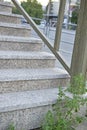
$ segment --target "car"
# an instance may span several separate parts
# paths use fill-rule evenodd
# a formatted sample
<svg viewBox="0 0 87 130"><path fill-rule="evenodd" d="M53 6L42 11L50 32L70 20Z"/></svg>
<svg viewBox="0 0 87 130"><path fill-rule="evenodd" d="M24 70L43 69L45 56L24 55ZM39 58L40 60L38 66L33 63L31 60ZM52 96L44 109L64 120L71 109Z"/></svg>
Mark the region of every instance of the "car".
<svg viewBox="0 0 87 130"><path fill-rule="evenodd" d="M41 21L39 26L42 28L44 28L46 24L46 21L44 20L42 21Z"/></svg>
<svg viewBox="0 0 87 130"><path fill-rule="evenodd" d="M27 20L25 18L21 18L21 23L24 24L28 24Z"/></svg>

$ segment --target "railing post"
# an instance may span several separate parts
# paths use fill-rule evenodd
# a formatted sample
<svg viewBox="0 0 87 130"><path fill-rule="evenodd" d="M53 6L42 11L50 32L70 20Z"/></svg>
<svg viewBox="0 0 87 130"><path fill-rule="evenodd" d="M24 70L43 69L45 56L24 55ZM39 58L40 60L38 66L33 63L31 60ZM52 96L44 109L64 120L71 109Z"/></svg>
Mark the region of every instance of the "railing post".
<svg viewBox="0 0 87 130"><path fill-rule="evenodd" d="M63 20L64 18L64 14L66 2L66 0L60 0L60 4L58 16L57 21L56 31L54 43L54 49L58 51L59 49L61 37L62 27Z"/></svg>
<svg viewBox="0 0 87 130"><path fill-rule="evenodd" d="M81 0L80 9L79 15L77 28L76 32L76 36L74 46L72 59L71 66L71 75L72 77L77 75L81 73L86 77L87 67L87 0Z"/></svg>
<svg viewBox="0 0 87 130"><path fill-rule="evenodd" d="M71 0L68 0L68 13L67 18L66 29L69 29L69 22L71 22L70 19L70 8Z"/></svg>

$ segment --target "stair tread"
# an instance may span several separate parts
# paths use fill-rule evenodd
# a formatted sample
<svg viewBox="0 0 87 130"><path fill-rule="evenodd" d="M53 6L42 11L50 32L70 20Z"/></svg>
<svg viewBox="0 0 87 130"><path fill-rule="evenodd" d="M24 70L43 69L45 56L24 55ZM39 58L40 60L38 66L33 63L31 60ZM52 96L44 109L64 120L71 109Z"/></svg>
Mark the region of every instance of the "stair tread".
<svg viewBox="0 0 87 130"><path fill-rule="evenodd" d="M0 15L8 16L20 18L24 18L22 17L24 16L16 14L12 14L5 12L0 12Z"/></svg>
<svg viewBox="0 0 87 130"><path fill-rule="evenodd" d="M15 5L11 4L11 2L5 2L7 1L3 2L0 1L0 5L4 6L13 7Z"/></svg>
<svg viewBox="0 0 87 130"><path fill-rule="evenodd" d="M44 79L48 79L63 78L69 78L69 74L64 70L57 68L43 68L45 69L42 68L40 69L1 69L0 72L0 82L7 81L13 81L28 80L35 80Z"/></svg>
<svg viewBox="0 0 87 130"><path fill-rule="evenodd" d="M16 51L0 51L0 59L33 59L31 60L36 59L55 59L55 56L54 55L47 52L40 52L32 51L28 52Z"/></svg>
<svg viewBox="0 0 87 130"><path fill-rule="evenodd" d="M23 16L14 14L11 14L13 5L11 3L5 2L0 2L0 5L2 12L0 12L1 19L0 26L1 31L0 32L1 36L0 37L0 45L1 49L0 54L0 59L1 63L0 65L4 68L8 67L9 64L9 68L15 66L19 68L17 69L0 69L0 104L1 122L0 120L1 125L1 129L6 127L3 125L8 125L7 119L6 121L5 118L5 113L7 114L6 117L9 121L9 119L15 120L13 121L16 122L18 118L16 117L22 117L21 110L23 110L22 114L23 112L24 114L24 110L29 109L28 113L27 114L30 112L31 115L25 115L26 119L24 118L27 124L27 116L28 118L29 116L29 121L33 115L37 116L35 117L33 122L38 124L39 123L35 121L39 118L36 117L39 117L37 113L32 112L32 108L36 108L40 106L41 110L40 117L44 116L42 115L41 114L45 114L47 112L42 112L42 106L49 107L57 101L58 92L57 83L58 79L62 79L67 80L65 79L70 78L69 74L64 70L58 68L47 68L47 66L49 62L51 67L54 67L53 66L55 62L55 57L54 55L47 52L37 52L37 50L40 50L40 46L43 43L41 39L30 37L28 37L30 33L29 34L27 33L31 31L31 28L29 24L21 24L20 21ZM36 68L36 64L37 63L37 65L41 67L42 68L32 69L33 68L28 69L28 67L35 66ZM36 61L32 60L35 59L42 59L40 65ZM6 49L16 50L14 51L2 51ZM12 113L10 112L18 111L16 114L12 115ZM29 124L30 125L31 124L30 129L35 126L32 127L32 123ZM46 67L46 68L43 68L45 63ZM23 69L19 69L21 66L21 64ZM22 66L26 66L25 70ZM19 121L20 125L23 122ZM17 50L24 50L22 51L15 51ZM33 90L35 89L41 89L39 90ZM3 17L5 16L10 16L8 17ZM9 18L11 16L11 21ZM29 52L24 52L27 50ZM46 62L43 60L45 58ZM51 86L56 88L51 88ZM50 63L49 61L48 59L50 59ZM18 116L14 116L18 114ZM18 126L20 128L19 123ZM12 18L12 17L14 17L16 18ZM31 51L28 50L32 49L31 50ZM29 45L27 44L30 43ZM31 59L29 60L26 59ZM53 83L56 82L55 84ZM65 86L65 81L64 84ZM36 47L37 44L37 48Z"/></svg>
<svg viewBox="0 0 87 130"><path fill-rule="evenodd" d="M56 88L52 88L54 89L48 89L38 90L28 91L22 92L8 93L4 94L0 94L0 112L3 112L16 110L30 108L34 107L43 106L55 103L55 102L57 98L58 89Z"/></svg>
<svg viewBox="0 0 87 130"><path fill-rule="evenodd" d="M18 42L23 43L23 42L27 43L29 42L36 43L34 42L38 43L42 43L42 40L38 38L30 37L23 37L9 36L0 36L0 41L5 41L14 42Z"/></svg>
<svg viewBox="0 0 87 130"><path fill-rule="evenodd" d="M24 29L31 30L30 26L27 24L28 25L23 24L25 25L21 24L6 23L0 22L0 27L6 27L13 28Z"/></svg>

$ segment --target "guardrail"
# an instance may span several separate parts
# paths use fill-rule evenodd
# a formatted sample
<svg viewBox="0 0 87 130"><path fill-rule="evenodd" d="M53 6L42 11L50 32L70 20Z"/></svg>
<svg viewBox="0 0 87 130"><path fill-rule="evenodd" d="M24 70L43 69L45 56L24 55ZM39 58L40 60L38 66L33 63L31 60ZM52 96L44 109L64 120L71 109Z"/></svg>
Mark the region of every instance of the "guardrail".
<svg viewBox="0 0 87 130"><path fill-rule="evenodd" d="M12 0L12 1L17 8L18 10L19 8L19 10L24 17L27 21L32 27L39 36L48 47L55 56L67 71L70 75L71 73L70 68L69 67L64 60L59 52L58 52L52 47L51 43L47 37L43 34L35 23L23 8L17 1L18 0Z"/></svg>

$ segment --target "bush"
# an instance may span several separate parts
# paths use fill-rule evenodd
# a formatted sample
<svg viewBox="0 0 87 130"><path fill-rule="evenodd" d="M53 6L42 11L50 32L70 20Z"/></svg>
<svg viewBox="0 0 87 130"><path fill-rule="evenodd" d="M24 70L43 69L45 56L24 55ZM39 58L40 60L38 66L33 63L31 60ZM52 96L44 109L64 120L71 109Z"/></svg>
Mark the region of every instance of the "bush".
<svg viewBox="0 0 87 130"><path fill-rule="evenodd" d="M13 124L10 124L7 130L15 130L15 128Z"/></svg>
<svg viewBox="0 0 87 130"><path fill-rule="evenodd" d="M85 114L84 117L81 113L81 106L82 108L85 104L86 106L87 99L83 97L78 93L76 92L78 91L74 91L76 86L77 86L76 90L80 89L80 92L84 92L82 90L85 83L84 79L82 75L78 75L80 76L75 77L73 81L73 84L71 86L75 85L74 88L73 90L72 88L72 93L70 93L69 92L67 97L67 93L68 89L62 89L60 86L59 89L58 98L56 103L53 107L53 111L48 111L48 113L46 115L45 120L42 126L42 130L75 130L75 128L76 126L87 118ZM70 94L70 97L69 95Z"/></svg>

